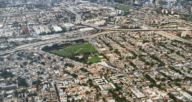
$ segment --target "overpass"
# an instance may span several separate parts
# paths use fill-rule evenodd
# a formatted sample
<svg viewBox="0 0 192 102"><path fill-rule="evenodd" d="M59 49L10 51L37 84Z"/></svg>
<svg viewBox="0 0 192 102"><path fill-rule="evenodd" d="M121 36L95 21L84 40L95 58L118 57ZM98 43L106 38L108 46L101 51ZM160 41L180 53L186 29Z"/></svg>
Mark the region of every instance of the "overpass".
<svg viewBox="0 0 192 102"><path fill-rule="evenodd" d="M13 53L20 50L30 49L36 46L44 45L47 44L51 43L55 43L59 42L57 43L64 41L72 41L82 39L86 39L96 37L100 35L107 34L114 32L115 31L109 31L105 32L97 33L96 34L84 36L82 37L72 38L68 39L64 38L57 39L45 41L43 41L32 43L19 46L16 46L18 47L11 49L13 50L8 50L0 52L0 56L11 53ZM80 32L75 33L77 34Z"/></svg>
<svg viewBox="0 0 192 102"><path fill-rule="evenodd" d="M168 31L172 30L171 31L175 30L180 31L186 31L186 29L119 29L109 28L101 27L103 28L99 27L96 27L92 25L86 24L81 24L83 25L92 27L97 29L108 30L108 31L103 32L94 34L92 35L80 37L68 39L64 38L55 39L53 40L43 41L27 44L19 46L11 50L7 50L2 52L0 52L0 56L3 55L11 53L15 53L13 52L26 49L30 49L36 46L44 45L49 43L53 43L65 41L71 41L75 40L91 38L95 37L99 35L105 34L114 33L117 31L155 31L155 33L156 33L169 38L172 40L175 40L176 39L180 41L187 42L192 44L192 42L189 41L181 38L179 37L166 32L164 31ZM75 34L79 34L79 32L75 32ZM187 29L188 30L192 30L192 29Z"/></svg>
<svg viewBox="0 0 192 102"><path fill-rule="evenodd" d="M11 53L13 53L20 50L30 49L34 47L43 45L51 43L58 43L64 41L72 41L82 39L87 39L99 36L100 35L108 34L117 32L115 31L107 31L99 33L98 33L91 35L84 36L82 37L73 38L65 39L67 38L62 38L51 40L37 42L23 45L19 46L16 46L18 47L11 49L13 50L8 50L0 52L0 56ZM177 36L167 33L163 31L156 31L158 32L154 32L156 33L169 38L172 40L175 40L176 39L180 41L187 42L192 44L192 42L189 41L181 38ZM75 34L77 34L80 32L75 32Z"/></svg>
<svg viewBox="0 0 192 102"><path fill-rule="evenodd" d="M83 23L82 25L91 27L102 30L115 31L153 31L157 34L159 34L168 38L172 40L176 40L175 39L180 41L187 42L192 44L192 42L181 38L172 34L165 32L168 31L192 31L192 29L179 29L175 28L171 29L166 28L160 29L153 28L149 29L122 29L112 28L100 27L89 24L87 24Z"/></svg>
<svg viewBox="0 0 192 102"><path fill-rule="evenodd" d="M187 30L192 31L192 29L121 29L107 28L100 28L100 29L114 31L186 31Z"/></svg>
<svg viewBox="0 0 192 102"><path fill-rule="evenodd" d="M189 30L187 31L192 31L192 29L183 29L171 28L173 29L169 28L165 28L159 29L154 28L148 29L124 29L110 28L102 27L94 26L93 24L89 24L83 23L80 25L82 25L95 28L98 29L106 30L115 31L184 31Z"/></svg>

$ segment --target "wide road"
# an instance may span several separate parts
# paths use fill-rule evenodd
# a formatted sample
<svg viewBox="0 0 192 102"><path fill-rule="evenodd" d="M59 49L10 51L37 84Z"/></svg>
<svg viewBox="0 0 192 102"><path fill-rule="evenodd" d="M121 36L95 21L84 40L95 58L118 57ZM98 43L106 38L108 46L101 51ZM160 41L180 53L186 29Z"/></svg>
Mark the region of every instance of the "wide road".
<svg viewBox="0 0 192 102"><path fill-rule="evenodd" d="M192 31L192 29L173 29L175 28L171 29L122 29L108 28L101 28L99 29L107 30L116 31L114 30L119 31L186 31L187 30Z"/></svg>
<svg viewBox="0 0 192 102"><path fill-rule="evenodd" d="M64 41L72 41L81 39L92 38L97 36L99 35L112 33L117 31L106 31L104 32L98 33L87 36L80 37L67 39L65 38L60 38L52 40L42 41L28 44L22 45L12 49L13 50L8 50L0 52L0 56L11 53L15 53L13 52L26 49L30 49L36 46L45 45L45 44L54 43L58 43ZM172 40L177 40L190 43L192 44L192 42L181 38L171 34L164 31L156 31L155 33L162 35L171 39ZM134 30L135 29L131 29L133 32ZM119 31L123 31L125 30L121 30ZM77 34L80 32L76 32ZM137 29L135 30L136 32L137 30ZM141 28L140 30L142 30Z"/></svg>
<svg viewBox="0 0 192 102"><path fill-rule="evenodd" d="M98 29L106 30L115 31L188 31L186 30L191 31L192 31L192 29L184 29L170 28L164 28L158 29L154 28L146 29L119 29L113 28L101 27L95 26L92 24L88 24L82 23L82 25L92 27Z"/></svg>
<svg viewBox="0 0 192 102"><path fill-rule="evenodd" d="M113 32L115 31L107 31L105 32L97 33L92 35L82 36L84 37L71 38L69 39L63 38L51 40L43 41L32 43L19 46L16 46L18 47L11 49L13 50L8 50L0 52L0 56L11 53L14 53L16 51L28 49L34 48L33 47L47 44L52 43L58 43L64 41L72 41L82 39L91 38L96 37L103 34L108 34Z"/></svg>
<svg viewBox="0 0 192 102"><path fill-rule="evenodd" d="M154 31L156 33L166 37L172 40L177 40L190 43L192 44L192 42L185 39L179 37L170 33L166 32L167 31L192 31L192 29L178 29L174 28L170 29L171 28L167 29L169 28L159 29L154 28L148 29L118 29L112 28L100 27L89 24L84 24L83 22L82 26L83 25L99 29L113 31Z"/></svg>
<svg viewBox="0 0 192 102"><path fill-rule="evenodd" d="M168 38L172 40L177 40L185 42L192 44L192 42L188 40L182 38L172 34L164 31L158 31L154 33L159 34Z"/></svg>

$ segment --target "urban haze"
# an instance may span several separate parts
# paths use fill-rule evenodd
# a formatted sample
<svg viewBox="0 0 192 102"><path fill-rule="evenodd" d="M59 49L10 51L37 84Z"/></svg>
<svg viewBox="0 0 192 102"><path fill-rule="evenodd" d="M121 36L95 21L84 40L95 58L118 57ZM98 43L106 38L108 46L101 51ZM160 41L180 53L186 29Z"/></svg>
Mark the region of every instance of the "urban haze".
<svg viewBox="0 0 192 102"><path fill-rule="evenodd" d="M0 102L192 102L192 0L0 0Z"/></svg>

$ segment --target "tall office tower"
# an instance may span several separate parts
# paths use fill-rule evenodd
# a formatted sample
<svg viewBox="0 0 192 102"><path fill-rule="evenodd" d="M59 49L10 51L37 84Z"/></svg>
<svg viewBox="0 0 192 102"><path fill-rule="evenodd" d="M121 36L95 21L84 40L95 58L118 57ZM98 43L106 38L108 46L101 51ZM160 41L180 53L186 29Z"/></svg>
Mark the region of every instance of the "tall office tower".
<svg viewBox="0 0 192 102"><path fill-rule="evenodd" d="M192 11L192 6L190 11L191 13Z"/></svg>
<svg viewBox="0 0 192 102"><path fill-rule="evenodd" d="M75 0L75 3L77 3L81 2L81 0Z"/></svg>
<svg viewBox="0 0 192 102"><path fill-rule="evenodd" d="M15 4L15 0L11 0L11 4Z"/></svg>
<svg viewBox="0 0 192 102"><path fill-rule="evenodd" d="M155 5L159 5L159 0L156 0L155 3Z"/></svg>
<svg viewBox="0 0 192 102"><path fill-rule="evenodd" d="M146 1L143 5L143 7L149 7L149 3L147 2Z"/></svg>
<svg viewBox="0 0 192 102"><path fill-rule="evenodd" d="M177 1L178 0L167 0L167 7L169 8L174 5Z"/></svg>
<svg viewBox="0 0 192 102"><path fill-rule="evenodd" d="M113 0L111 0L112 5L115 1Z"/></svg>
<svg viewBox="0 0 192 102"><path fill-rule="evenodd" d="M27 0L23 0L23 3L27 3Z"/></svg>
<svg viewBox="0 0 192 102"><path fill-rule="evenodd" d="M150 2L148 3L153 4L153 0L149 0Z"/></svg>
<svg viewBox="0 0 192 102"><path fill-rule="evenodd" d="M178 7L178 9L182 9L183 8L181 4L179 2Z"/></svg>

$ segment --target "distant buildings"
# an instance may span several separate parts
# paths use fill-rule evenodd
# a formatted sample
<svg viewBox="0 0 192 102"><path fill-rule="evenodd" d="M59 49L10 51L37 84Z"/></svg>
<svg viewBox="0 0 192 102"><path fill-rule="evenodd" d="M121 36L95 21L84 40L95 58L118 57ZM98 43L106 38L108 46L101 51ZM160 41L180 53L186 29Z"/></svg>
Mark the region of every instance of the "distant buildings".
<svg viewBox="0 0 192 102"><path fill-rule="evenodd" d="M0 37L0 43L5 42L6 42L8 38L6 37Z"/></svg>

